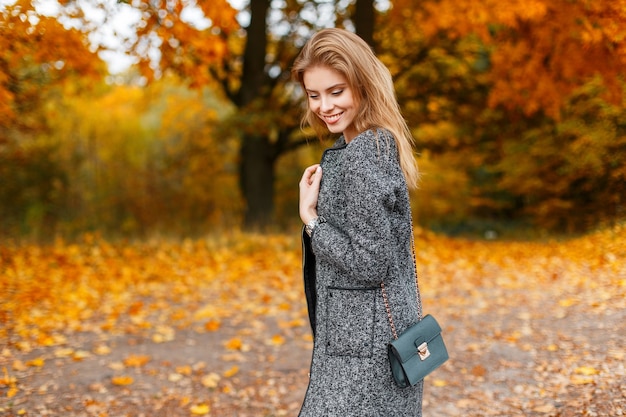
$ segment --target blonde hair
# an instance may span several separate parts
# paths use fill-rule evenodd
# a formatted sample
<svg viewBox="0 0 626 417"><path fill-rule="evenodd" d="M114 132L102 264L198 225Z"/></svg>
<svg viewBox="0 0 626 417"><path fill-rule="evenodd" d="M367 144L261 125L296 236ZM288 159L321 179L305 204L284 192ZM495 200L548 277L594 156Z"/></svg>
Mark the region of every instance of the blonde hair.
<svg viewBox="0 0 626 417"><path fill-rule="evenodd" d="M329 28L317 32L305 45L296 59L291 71L293 79L299 82L303 89L305 88L303 78L306 70L318 66L324 66L337 71L345 77L352 90L359 109L354 125L358 132L363 132L369 129L383 128L389 130L394 137L398 149L400 165L409 187L416 189L419 177L417 165L413 152L414 140L402 114L396 98L392 77L386 66L377 58L368 44L354 33L339 28ZM308 106L303 118L303 125L310 125L320 138L329 134L325 124Z"/></svg>

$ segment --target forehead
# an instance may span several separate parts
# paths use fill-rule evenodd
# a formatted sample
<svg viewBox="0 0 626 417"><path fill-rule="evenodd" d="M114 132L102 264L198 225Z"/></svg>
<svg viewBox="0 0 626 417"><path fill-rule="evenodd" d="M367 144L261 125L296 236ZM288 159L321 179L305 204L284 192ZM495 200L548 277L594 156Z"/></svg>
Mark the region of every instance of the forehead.
<svg viewBox="0 0 626 417"><path fill-rule="evenodd" d="M347 85L348 83L344 75L332 68L325 66L314 66L304 71L303 78L303 82L306 90L313 91L324 91L340 85Z"/></svg>

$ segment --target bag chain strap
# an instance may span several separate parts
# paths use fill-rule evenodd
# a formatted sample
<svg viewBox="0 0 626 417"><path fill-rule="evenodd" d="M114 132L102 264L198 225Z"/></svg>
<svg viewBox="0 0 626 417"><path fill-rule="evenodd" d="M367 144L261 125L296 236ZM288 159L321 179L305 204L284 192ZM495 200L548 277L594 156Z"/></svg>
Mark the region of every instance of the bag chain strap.
<svg viewBox="0 0 626 417"><path fill-rule="evenodd" d="M411 242L415 275L416 291L416 297L418 309L418 319L422 320L421 319L422 313L422 307L419 287L418 282L418 278L415 246L413 225L411 220ZM384 279L381 283L381 288L384 302L388 318L394 339L398 339L398 335L396 329L392 316L384 283Z"/></svg>

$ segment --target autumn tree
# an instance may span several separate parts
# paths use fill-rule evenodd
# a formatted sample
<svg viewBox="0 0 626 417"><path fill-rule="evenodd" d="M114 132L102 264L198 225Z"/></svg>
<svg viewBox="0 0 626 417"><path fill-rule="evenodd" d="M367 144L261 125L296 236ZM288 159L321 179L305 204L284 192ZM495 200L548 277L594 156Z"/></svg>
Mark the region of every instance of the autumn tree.
<svg viewBox="0 0 626 417"><path fill-rule="evenodd" d="M5 204L0 205L0 216L4 229L42 225L51 212L60 208L53 205L54 195L62 191L66 179L64 171L54 160L56 148L44 139L49 130L48 117L49 101L67 92L87 87L92 80L101 78L105 72L104 65L94 53L90 51L81 32L63 27L56 19L39 15L28 1L19 1L0 9L0 179L0 198Z"/></svg>
<svg viewBox="0 0 626 417"><path fill-rule="evenodd" d="M55 105L63 109L64 117L57 117L50 121L52 131L48 140L59 148L55 161L69 173L63 201L67 210L56 229L64 236L73 236L87 230L98 230L105 234L143 236L155 233L171 233L192 235L221 227L226 228L237 224L240 202L236 185L236 173L233 168L235 156L235 141L218 137L214 131L217 122L225 113L220 107L221 102L207 88L201 92L191 90L175 77L169 74L145 87L114 85L97 94L66 96Z"/></svg>
<svg viewBox="0 0 626 417"><path fill-rule="evenodd" d="M417 140L424 180L417 217L464 222L469 216L510 220L529 219L545 227L576 229L619 217L623 209L624 160L623 45L624 11L614 1L584 2L553 0L483 2L394 0L389 10L376 13L373 0L337 2L250 0L240 12L223 0L120 3L92 0L106 20L117 11L140 11L136 37L124 40L145 79L154 86L174 73L197 91L214 91L230 111L228 119L216 118L200 98L195 105L189 96L173 94L181 105L161 105L160 110L131 108L138 113L127 112L129 90L94 99L91 106L84 105L86 99L59 101L82 89L100 70L96 55L85 49L84 42L97 25L87 22L78 2L65 2L58 20L38 15L28 3L17 3L3 10L0 69L0 140L14 147L2 149L2 170L20 181L2 184L3 195L15 200L11 217L3 206L3 220L20 215L40 221L50 209L51 194L68 190L65 161L71 160L50 137L50 131L71 132L72 123L96 136L119 136L93 151L94 166L120 168L123 161L134 171L132 187L113 187L118 178L108 178L106 212L111 224L123 217L147 226L158 222L158 214L174 213L162 197L188 206L190 218L211 217L225 205L216 204L217 184L199 180L205 172L219 174L219 153L213 151L219 143L238 143L236 162L241 193L245 203L245 227L258 228L275 223L276 185L276 162L307 141L299 128L302 95L289 79L290 64L308 36L320 26L342 26L356 31L369 42L392 72L403 110ZM118 120L129 114L159 120L161 129L149 146L140 126ZM136 150L151 152L173 145L157 156L164 170L154 170L133 155ZM89 108L112 109L105 125L94 127ZM81 120L63 123L63 104ZM131 189L154 190L163 191L138 199ZM189 198L169 186L177 182L186 186ZM82 31L64 29L59 22ZM67 49L86 53L67 54Z"/></svg>
<svg viewBox="0 0 626 417"><path fill-rule="evenodd" d="M618 218L623 207L624 179L624 132L622 127L625 55L626 11L619 2L607 1L588 2L551 0L526 2L511 1L424 1L411 9L408 2L397 0L378 36L394 73L400 97L424 158L434 154L445 168L433 174L456 181L456 193L438 192L460 204L448 208L461 216L496 217L512 219L528 218L545 227L572 230L586 229L607 219ZM454 178L450 169L462 172L466 178ZM401 28L410 26L416 30L404 32Z"/></svg>
<svg viewBox="0 0 626 417"><path fill-rule="evenodd" d="M558 120L562 106L572 92L596 75L600 75L606 87L606 95L619 104L622 94L618 81L623 75L626 64L626 8L623 1L606 0L588 1L555 0L509 1L490 0L479 2L468 0L446 0L436 1L426 0L412 17L428 38L443 33L450 39L473 34L477 35L489 50L489 56L493 86L489 95L489 104L493 107L500 105L508 109L521 109L526 115L542 112ZM402 8L394 8L395 14L401 13Z"/></svg>
<svg viewBox="0 0 626 417"><path fill-rule="evenodd" d="M89 83L88 79L100 78L104 73L104 66L94 53L89 50L82 33L74 29L66 29L54 18L43 16L36 12L29 1L20 0L0 10L0 125L1 133L0 140L7 141L8 130L37 131L46 128L39 124L37 115L32 112L37 109L50 90L66 84L70 81L80 86L79 77L84 77L83 85Z"/></svg>
<svg viewBox="0 0 626 417"><path fill-rule="evenodd" d="M328 25L347 26L363 34L364 38L371 41L374 30L374 0L361 0L345 5L300 1L273 2L269 0L250 0L244 10L243 25L237 19L238 12L225 0L205 0L192 4L184 1L162 2L134 1L131 6L141 12L141 22L138 26L137 37L130 48L132 53L139 58L139 67L148 80L168 71L174 72L186 79L195 87L209 86L219 89L223 95L237 110L229 122L222 127L223 135L240 136L239 167L240 187L245 203L245 228L264 228L272 222L275 196L275 163L280 156L304 144L306 140L299 131L300 108L298 95L294 93L289 77L291 63L307 37L317 28ZM193 5L211 22L206 26L184 19L183 11ZM65 11L74 17L80 17L78 3L68 2ZM93 2L105 10L114 6L109 2ZM153 51L159 51L159 59L150 59Z"/></svg>

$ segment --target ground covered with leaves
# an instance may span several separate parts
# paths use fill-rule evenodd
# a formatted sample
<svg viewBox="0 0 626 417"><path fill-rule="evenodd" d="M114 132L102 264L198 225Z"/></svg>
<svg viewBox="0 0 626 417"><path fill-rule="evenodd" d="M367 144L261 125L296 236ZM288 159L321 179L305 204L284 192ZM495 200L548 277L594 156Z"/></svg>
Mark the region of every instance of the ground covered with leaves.
<svg viewBox="0 0 626 417"><path fill-rule="evenodd" d="M58 241L51 245L3 244L0 250L0 416L209 416L242 417L296 416L305 392L312 343L301 284L301 251L296 236L233 235L186 241L110 242L88 235L77 245ZM626 339L626 227L619 227L567 241L521 242L488 242L448 238L416 230L417 259L425 312L435 315L442 325L451 360L426 379L424 416L626 416L626 377L624 351Z"/></svg>

